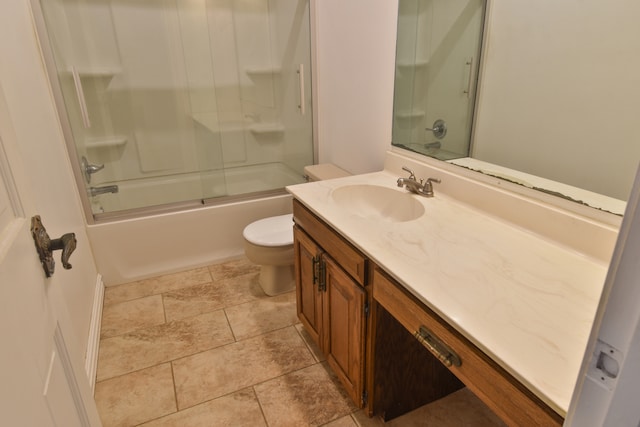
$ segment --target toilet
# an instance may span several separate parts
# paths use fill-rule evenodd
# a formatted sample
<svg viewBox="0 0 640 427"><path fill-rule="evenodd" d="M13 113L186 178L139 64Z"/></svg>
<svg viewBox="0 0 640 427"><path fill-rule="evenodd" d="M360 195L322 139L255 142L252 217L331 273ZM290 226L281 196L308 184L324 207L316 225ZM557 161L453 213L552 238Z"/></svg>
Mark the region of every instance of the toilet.
<svg viewBox="0 0 640 427"><path fill-rule="evenodd" d="M266 218L255 221L245 227L243 231L245 255L253 263L261 266L259 278L260 286L267 295L274 296L295 289L294 264L293 233L293 214L287 214ZM306 181L317 181L348 176L349 173L331 164L322 164L304 167Z"/></svg>

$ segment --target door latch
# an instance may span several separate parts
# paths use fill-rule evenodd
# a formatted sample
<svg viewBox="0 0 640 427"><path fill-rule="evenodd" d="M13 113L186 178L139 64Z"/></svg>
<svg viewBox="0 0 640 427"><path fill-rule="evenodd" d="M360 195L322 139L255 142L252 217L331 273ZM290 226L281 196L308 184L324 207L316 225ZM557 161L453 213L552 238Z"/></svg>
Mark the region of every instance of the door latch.
<svg viewBox="0 0 640 427"><path fill-rule="evenodd" d="M31 232L39 258L44 270L46 277L50 277L54 274L55 264L53 257L53 251L58 250L62 250L61 261L65 269L70 269L73 267L69 262L70 255L75 250L77 242L74 233L67 233L57 239L51 240L38 214L31 218Z"/></svg>

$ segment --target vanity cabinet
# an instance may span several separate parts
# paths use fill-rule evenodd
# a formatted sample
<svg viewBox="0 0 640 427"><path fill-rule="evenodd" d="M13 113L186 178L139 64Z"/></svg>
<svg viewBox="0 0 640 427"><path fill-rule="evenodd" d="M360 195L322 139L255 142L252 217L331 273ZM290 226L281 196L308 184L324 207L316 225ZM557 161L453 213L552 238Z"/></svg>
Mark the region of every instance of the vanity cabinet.
<svg viewBox="0 0 640 427"><path fill-rule="evenodd" d="M365 339L368 304L366 285L366 274L367 260L361 253L298 202L294 200L294 241L297 311L299 319L312 338L326 356L328 363L340 380L355 404L362 408L365 403L364 385L365 369Z"/></svg>
<svg viewBox="0 0 640 427"><path fill-rule="evenodd" d="M517 379L489 357L479 348L399 283L386 271L375 264L331 227L295 199L293 206L296 289L298 317L309 334L326 356L329 365L341 381L353 401L369 415L389 420L429 403L436 401L464 387L468 388L490 409L510 426L561 426L564 418Z"/></svg>
<svg viewBox="0 0 640 427"><path fill-rule="evenodd" d="M399 411L394 406L398 402L406 402L411 399L403 396L408 385L396 386L392 378L402 374L408 377L423 377L426 382L438 384L435 389L420 391L420 395L430 400L413 402L413 406L420 406L448 391L454 391L457 386L442 370L431 371L426 378L416 370L436 360L470 389L492 410L510 426L560 426L563 422L562 417L554 411L484 353L384 272L376 268L373 279L372 323L374 330L372 361L375 367L372 380L371 412L385 416L390 411ZM406 360L399 373L390 370L385 347L393 346L396 356L400 348L404 349L402 355ZM430 354L413 357L406 355L415 351L415 343L419 343ZM405 412L414 408L405 406L399 410Z"/></svg>

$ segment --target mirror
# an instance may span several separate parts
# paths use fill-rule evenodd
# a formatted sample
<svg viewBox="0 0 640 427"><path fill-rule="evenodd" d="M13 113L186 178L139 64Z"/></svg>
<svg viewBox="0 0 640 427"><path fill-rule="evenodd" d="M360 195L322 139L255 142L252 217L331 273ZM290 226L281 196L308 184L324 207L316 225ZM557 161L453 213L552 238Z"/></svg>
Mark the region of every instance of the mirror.
<svg viewBox="0 0 640 427"><path fill-rule="evenodd" d="M399 0L396 64L396 72L394 86L394 116L392 140L394 145L443 160L467 157L469 149L484 13L485 0Z"/></svg>
<svg viewBox="0 0 640 427"><path fill-rule="evenodd" d="M432 146L427 150L415 150L407 142L427 143L432 132L415 130L414 140L401 141L398 120L394 120L393 145L443 160L617 214L622 215L640 157L640 127L636 118L640 96L637 72L640 66L640 27L636 24L640 11L640 2L629 0L616 1L615 5L599 0L576 0L561 2L550 0L497 2L489 0L485 11L482 57L480 63L470 148L466 153L459 151L453 160L434 152L439 148ZM398 25L398 77L402 66L400 53L406 49L406 11L417 2L424 8L435 8L435 4L471 3L463 0L399 0L400 10ZM439 149L447 150L449 137L455 128L463 129L463 123L448 121L448 135L441 140ZM420 28L426 21L415 18L416 28L408 30L418 35L428 30ZM418 99L424 92L419 83L413 86L413 98ZM433 94L430 86L424 96L429 99ZM394 101L394 114L399 113L398 102Z"/></svg>

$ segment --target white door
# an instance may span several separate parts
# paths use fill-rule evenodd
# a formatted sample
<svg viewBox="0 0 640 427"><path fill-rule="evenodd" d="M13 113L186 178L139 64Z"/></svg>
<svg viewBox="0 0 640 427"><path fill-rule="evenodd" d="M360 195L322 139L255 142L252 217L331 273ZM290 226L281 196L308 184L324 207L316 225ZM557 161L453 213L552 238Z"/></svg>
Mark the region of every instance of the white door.
<svg viewBox="0 0 640 427"><path fill-rule="evenodd" d="M58 288L64 285L64 270L61 264L59 251L53 256L56 260L56 279L46 278L36 252L30 230L31 217L36 215L34 197L38 192L47 190L29 188L24 162L19 153L3 91L0 86L0 341L0 426L58 426L99 426L100 422L91 395L89 384L77 350L69 351L70 346L65 343L65 329L70 327L64 320L66 307ZM62 230L47 230L53 239L63 234ZM54 223L61 223L60 218L43 218L45 228L48 219Z"/></svg>
<svg viewBox="0 0 640 427"><path fill-rule="evenodd" d="M580 378L576 387L565 425L569 427L590 425L597 426L640 426L640 408L638 401L640 390L640 264L637 257L640 252L640 169L638 169L618 238L597 316L592 331L589 345L584 359Z"/></svg>

